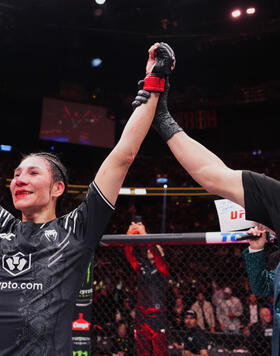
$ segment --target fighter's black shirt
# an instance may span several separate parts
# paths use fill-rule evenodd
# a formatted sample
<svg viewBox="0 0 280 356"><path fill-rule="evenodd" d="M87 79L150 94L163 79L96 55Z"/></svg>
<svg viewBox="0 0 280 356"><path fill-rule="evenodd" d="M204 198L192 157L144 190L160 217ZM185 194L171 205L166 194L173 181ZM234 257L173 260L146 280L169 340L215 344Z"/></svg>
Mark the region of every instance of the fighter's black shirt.
<svg viewBox="0 0 280 356"><path fill-rule="evenodd" d="M79 288L90 259L105 229L114 208L105 198L93 182L89 187L86 199L74 210L68 214L44 224L36 224L32 222L22 222L0 207L0 335L0 356L70 356L72 352L71 329L73 308Z"/></svg>
<svg viewBox="0 0 280 356"><path fill-rule="evenodd" d="M280 182L263 174L256 173L249 171L242 171L242 178L244 190L245 208L247 220L252 220L261 223L275 231L278 236L280 236Z"/></svg>

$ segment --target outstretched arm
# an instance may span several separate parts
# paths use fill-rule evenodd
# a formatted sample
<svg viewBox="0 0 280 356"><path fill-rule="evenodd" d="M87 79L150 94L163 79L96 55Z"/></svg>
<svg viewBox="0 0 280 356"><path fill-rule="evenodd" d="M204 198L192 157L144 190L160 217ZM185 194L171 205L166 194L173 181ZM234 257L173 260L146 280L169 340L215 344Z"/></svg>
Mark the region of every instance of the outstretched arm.
<svg viewBox="0 0 280 356"><path fill-rule="evenodd" d="M134 249L132 245L125 245L124 250L127 259L130 263L134 270L138 273L140 269L139 268L140 266L139 261L135 255L133 254ZM136 222L132 221L128 229L126 234L129 235L145 235L146 231L145 227L142 222Z"/></svg>
<svg viewBox="0 0 280 356"><path fill-rule="evenodd" d="M226 166L222 160L212 152L186 134L182 129L175 121L169 112L167 104L168 89L160 96L153 125L160 135L167 143L174 156L186 171L191 175L194 180L208 191L212 193L228 199L244 207L244 191L242 181L242 171L233 170Z"/></svg>
<svg viewBox="0 0 280 356"><path fill-rule="evenodd" d="M109 201L110 203L114 205L118 196L119 191L122 185L128 170L134 159L151 125L159 95L158 93L152 93L151 97L147 103L138 108L134 111L126 125L119 141L115 147L104 161L99 169L95 178L95 182L103 194Z"/></svg>
<svg viewBox="0 0 280 356"><path fill-rule="evenodd" d="M168 145L175 157L187 172L191 175L194 180L208 191L212 193L228 199L244 207L244 191L242 181L242 171L238 170L233 170L226 166L215 154L199 143L190 137L185 132L181 131L174 134L167 142Z"/></svg>
<svg viewBox="0 0 280 356"><path fill-rule="evenodd" d="M267 271L266 266L264 251L264 247L266 242L266 230L272 231L262 224L254 223L255 227L252 228L247 232L257 238L249 240L250 247L243 251L243 256L245 260L246 264L247 274L248 272L250 286L253 292L254 293L259 296L273 296L274 290L275 270Z"/></svg>
<svg viewBox="0 0 280 356"><path fill-rule="evenodd" d="M212 152L198 142L188 136L172 117L168 110L167 102L169 87L168 77L167 79L165 90L160 96L153 124L153 126L167 144L175 157L187 172L191 175L194 180L208 191L212 193L231 200L244 207L244 191L242 181L242 171L238 170L233 170L228 167ZM146 101L145 96L138 93L137 99L138 105Z"/></svg>
<svg viewBox="0 0 280 356"><path fill-rule="evenodd" d="M169 267L168 265L165 261L163 257L163 254L162 256L158 253L157 252L153 246L152 245L149 249L153 255L154 257L155 264L157 268L164 277L167 277L169 273ZM158 249L159 251L159 248Z"/></svg>
<svg viewBox="0 0 280 356"><path fill-rule="evenodd" d="M126 257L129 262L133 268L135 272L139 272L139 262L136 256L134 255L133 250L134 250L132 245L125 245L124 250Z"/></svg>
<svg viewBox="0 0 280 356"><path fill-rule="evenodd" d="M146 90L152 92L149 99L145 104L135 109L126 125L119 141L100 167L95 178L95 182L103 194L111 204L115 204L119 192L128 170L134 159L151 125L155 112L159 96L159 92L164 90L165 77L171 69L171 56L162 44L156 43L149 50L149 58L146 67L146 71L149 75L145 79Z"/></svg>

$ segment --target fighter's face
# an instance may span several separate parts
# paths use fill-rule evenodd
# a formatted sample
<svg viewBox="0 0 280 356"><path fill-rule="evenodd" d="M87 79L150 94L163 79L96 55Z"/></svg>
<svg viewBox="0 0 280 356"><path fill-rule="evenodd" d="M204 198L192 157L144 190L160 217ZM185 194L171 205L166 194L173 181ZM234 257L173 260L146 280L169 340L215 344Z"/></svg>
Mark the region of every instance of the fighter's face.
<svg viewBox="0 0 280 356"><path fill-rule="evenodd" d="M42 158L34 156L35 157L29 157L22 161L20 165L15 169L14 176L10 184L10 188L15 208L23 212L32 213L39 211L50 204L52 187L53 186L51 170L48 162Z"/></svg>

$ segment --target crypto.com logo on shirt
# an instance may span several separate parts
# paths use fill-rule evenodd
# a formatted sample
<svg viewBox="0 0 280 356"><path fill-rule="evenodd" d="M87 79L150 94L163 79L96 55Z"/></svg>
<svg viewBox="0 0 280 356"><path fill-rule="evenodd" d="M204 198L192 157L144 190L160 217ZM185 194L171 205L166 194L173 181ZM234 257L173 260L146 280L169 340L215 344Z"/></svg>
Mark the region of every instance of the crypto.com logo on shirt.
<svg viewBox="0 0 280 356"><path fill-rule="evenodd" d="M15 254L10 256L11 255L3 255L2 260L2 265L3 269L13 276L17 276L24 273L30 269L31 267L31 254L27 255L22 254L24 253L19 252Z"/></svg>

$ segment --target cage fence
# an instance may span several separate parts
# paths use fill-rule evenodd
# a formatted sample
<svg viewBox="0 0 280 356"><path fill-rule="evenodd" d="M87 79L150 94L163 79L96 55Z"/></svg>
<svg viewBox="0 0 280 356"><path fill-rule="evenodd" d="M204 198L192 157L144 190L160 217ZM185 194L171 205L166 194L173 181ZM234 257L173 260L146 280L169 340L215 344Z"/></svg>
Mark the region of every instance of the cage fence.
<svg viewBox="0 0 280 356"><path fill-rule="evenodd" d="M200 233L190 234L154 234L129 236L121 235L105 235L102 245L95 254L93 265L93 292L92 311L91 356L122 355L188 355L187 350L199 355L201 349L207 350L209 356L238 355L250 356L257 355L269 355L271 350L273 299L256 297L250 289L242 253L247 247L247 243L240 243L235 239L235 235L225 235L221 233L215 233L217 243L207 243L206 234ZM273 246L268 246L266 252L268 256L273 250ZM195 318L191 318L190 310L194 311Z"/></svg>

